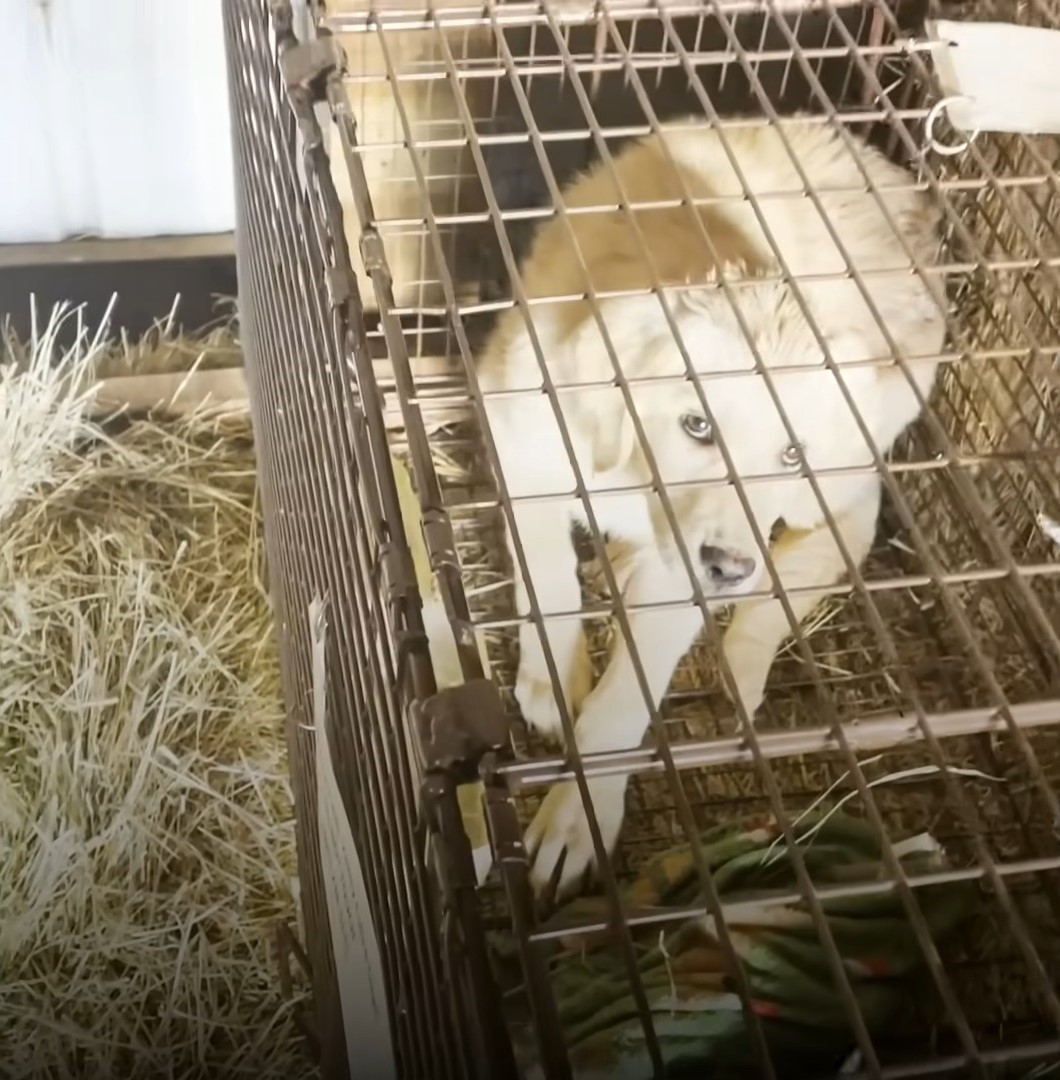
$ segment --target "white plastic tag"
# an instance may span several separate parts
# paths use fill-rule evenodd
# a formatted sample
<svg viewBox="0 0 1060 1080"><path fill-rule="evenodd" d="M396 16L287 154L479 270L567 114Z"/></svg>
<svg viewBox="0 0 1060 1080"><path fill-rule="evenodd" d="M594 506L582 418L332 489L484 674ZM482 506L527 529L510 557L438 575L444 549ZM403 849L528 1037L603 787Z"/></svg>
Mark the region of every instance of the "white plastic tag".
<svg viewBox="0 0 1060 1080"><path fill-rule="evenodd" d="M1060 134L1060 31L1000 23L937 21L927 23L928 35L941 43L932 50L950 122L965 133L994 132L1033 134Z"/></svg>

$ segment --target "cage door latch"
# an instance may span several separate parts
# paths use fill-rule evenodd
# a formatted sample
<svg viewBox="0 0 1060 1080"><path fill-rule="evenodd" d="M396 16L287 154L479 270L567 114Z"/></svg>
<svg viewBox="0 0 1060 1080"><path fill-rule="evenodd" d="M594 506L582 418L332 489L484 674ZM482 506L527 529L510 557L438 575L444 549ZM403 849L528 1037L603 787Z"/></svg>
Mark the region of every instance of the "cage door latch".
<svg viewBox="0 0 1060 1080"><path fill-rule="evenodd" d="M429 698L413 706L421 751L427 771L439 770L449 773L459 784L478 780L478 766L484 755L507 745L509 737L508 723L497 686L489 679L475 679L442 690Z"/></svg>
<svg viewBox="0 0 1060 1080"><path fill-rule="evenodd" d="M324 99L323 87L328 77L334 73L340 73L345 69L346 61L345 53L338 41L328 32L322 31L319 36L311 40L289 44L280 50L280 70L288 92L299 91L308 92L314 100Z"/></svg>

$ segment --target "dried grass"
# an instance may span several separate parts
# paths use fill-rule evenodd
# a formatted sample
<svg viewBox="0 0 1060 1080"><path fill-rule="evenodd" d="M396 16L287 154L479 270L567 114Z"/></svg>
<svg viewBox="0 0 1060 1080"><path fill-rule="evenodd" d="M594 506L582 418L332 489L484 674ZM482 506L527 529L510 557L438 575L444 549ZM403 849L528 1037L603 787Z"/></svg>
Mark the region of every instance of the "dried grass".
<svg viewBox="0 0 1060 1080"><path fill-rule="evenodd" d="M54 319L0 380L0 938L0 1074L6 1077L297 1077L311 1075L288 1004L280 999L270 942L276 920L295 917L294 834L276 650L266 589L249 424L197 416L175 424L134 419L117 432L91 423L73 389L101 370L168 370L204 346L176 340L160 326L154 350L108 349L85 334L60 356Z"/></svg>

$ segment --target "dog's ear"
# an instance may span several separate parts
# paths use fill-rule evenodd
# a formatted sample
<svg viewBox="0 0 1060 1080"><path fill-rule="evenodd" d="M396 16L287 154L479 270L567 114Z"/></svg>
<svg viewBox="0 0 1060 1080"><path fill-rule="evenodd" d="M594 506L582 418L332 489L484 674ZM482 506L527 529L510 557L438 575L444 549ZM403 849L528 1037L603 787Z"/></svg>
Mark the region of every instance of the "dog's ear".
<svg viewBox="0 0 1060 1080"><path fill-rule="evenodd" d="M636 434L631 416L624 400L622 391L617 387L599 391L587 408L592 424L592 461L594 472L599 473L619 468L628 462L637 444Z"/></svg>

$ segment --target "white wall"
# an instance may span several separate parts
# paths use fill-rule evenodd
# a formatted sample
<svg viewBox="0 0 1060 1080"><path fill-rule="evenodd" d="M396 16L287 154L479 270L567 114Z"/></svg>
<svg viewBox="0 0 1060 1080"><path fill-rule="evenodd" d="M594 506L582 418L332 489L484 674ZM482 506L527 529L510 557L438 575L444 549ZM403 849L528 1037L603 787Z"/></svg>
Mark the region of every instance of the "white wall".
<svg viewBox="0 0 1060 1080"><path fill-rule="evenodd" d="M0 69L0 244L61 240L84 234L109 238L223 232L235 228L221 0L0 0L0 37L5 50Z"/></svg>

